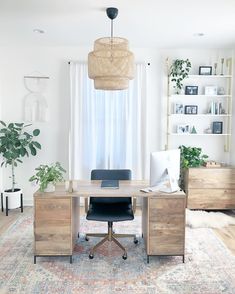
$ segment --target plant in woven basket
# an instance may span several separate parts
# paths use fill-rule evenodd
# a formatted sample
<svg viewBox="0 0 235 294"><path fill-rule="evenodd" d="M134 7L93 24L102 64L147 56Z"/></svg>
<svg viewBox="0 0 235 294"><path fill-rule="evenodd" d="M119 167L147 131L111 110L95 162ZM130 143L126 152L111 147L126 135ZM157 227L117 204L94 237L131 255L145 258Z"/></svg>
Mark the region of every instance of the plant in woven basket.
<svg viewBox="0 0 235 294"><path fill-rule="evenodd" d="M189 72L191 67L191 63L189 60L189 59L184 60L180 59L175 59L170 67L170 71L169 76L171 77L171 81L175 83L175 85L173 86L176 90L176 94L180 94L181 90L183 87L183 80L188 77Z"/></svg>

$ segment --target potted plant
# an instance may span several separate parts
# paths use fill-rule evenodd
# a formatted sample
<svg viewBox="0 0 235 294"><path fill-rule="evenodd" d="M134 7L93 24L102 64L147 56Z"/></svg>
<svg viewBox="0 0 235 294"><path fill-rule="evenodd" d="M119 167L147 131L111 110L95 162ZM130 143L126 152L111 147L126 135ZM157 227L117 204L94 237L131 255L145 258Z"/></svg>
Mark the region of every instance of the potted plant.
<svg viewBox="0 0 235 294"><path fill-rule="evenodd" d="M188 77L188 73L189 73L191 67L191 63L189 60L189 59L184 60L180 59L175 59L170 67L170 71L169 76L171 77L171 81L175 83L175 85L173 86L176 90L176 94L180 94L181 91L183 87L183 80Z"/></svg>
<svg viewBox="0 0 235 294"><path fill-rule="evenodd" d="M0 130L0 154L2 155L3 159L1 166L5 165L5 167L10 166L11 168L11 188L4 191L4 203L6 198L8 195L8 208L11 209L16 208L20 206L20 195L22 192L20 188L16 188L15 173L15 167L17 167L18 163L22 163L22 158L26 156L29 157L29 155L35 156L37 153L37 149L41 149L41 145L36 141L34 141L34 137L40 134L40 129L34 129L32 134L24 130L32 124L25 125L24 123L9 123L8 125L4 122L0 120L0 124L3 126Z"/></svg>
<svg viewBox="0 0 235 294"><path fill-rule="evenodd" d="M40 191L43 192L51 192L55 191L55 184L64 180L63 173L65 173L66 172L59 162L57 162L50 165L40 165L39 167L35 168L36 172L36 174L32 176L29 180L30 182L35 181L40 184Z"/></svg>
<svg viewBox="0 0 235 294"><path fill-rule="evenodd" d="M184 188L184 177L185 169L189 168L190 167L199 167L204 165L206 161L205 161L208 157L208 155L204 154L202 154L202 149L197 147L187 147L183 145L182 145L178 148L180 148L181 156L180 169L181 167L180 178L180 185L183 190Z"/></svg>

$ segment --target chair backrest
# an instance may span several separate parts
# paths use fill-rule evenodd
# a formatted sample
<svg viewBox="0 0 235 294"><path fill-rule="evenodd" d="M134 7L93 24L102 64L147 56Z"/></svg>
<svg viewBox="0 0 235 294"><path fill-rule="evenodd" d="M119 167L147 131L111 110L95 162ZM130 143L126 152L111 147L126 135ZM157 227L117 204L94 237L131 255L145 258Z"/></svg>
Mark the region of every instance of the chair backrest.
<svg viewBox="0 0 235 294"><path fill-rule="evenodd" d="M127 169L96 169L91 171L91 180L131 180L131 170ZM131 197L90 197L90 204L94 203L104 203L108 204L119 203L130 203L131 205Z"/></svg>

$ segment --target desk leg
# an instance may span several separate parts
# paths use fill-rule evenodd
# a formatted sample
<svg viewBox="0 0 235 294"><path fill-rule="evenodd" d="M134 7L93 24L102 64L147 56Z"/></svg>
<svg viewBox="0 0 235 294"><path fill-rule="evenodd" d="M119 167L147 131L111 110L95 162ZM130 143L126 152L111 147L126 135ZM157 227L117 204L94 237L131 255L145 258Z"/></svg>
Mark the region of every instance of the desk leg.
<svg viewBox="0 0 235 294"><path fill-rule="evenodd" d="M73 262L73 259L71 254L70 256L70 264L74 263Z"/></svg>
<svg viewBox="0 0 235 294"><path fill-rule="evenodd" d="M21 206L20 204L21 209L21 213L23 213L23 195L21 192L20 196L20 200Z"/></svg>
<svg viewBox="0 0 235 294"><path fill-rule="evenodd" d="M6 196L6 216L8 216L8 196Z"/></svg>
<svg viewBox="0 0 235 294"><path fill-rule="evenodd" d="M36 264L36 255L34 255L34 264Z"/></svg>
<svg viewBox="0 0 235 294"><path fill-rule="evenodd" d="M185 255L182 256L183 262L184 264L185 262Z"/></svg>
<svg viewBox="0 0 235 294"><path fill-rule="evenodd" d="M1 193L1 208L2 212L4 212L3 201L3 193Z"/></svg>
<svg viewBox="0 0 235 294"><path fill-rule="evenodd" d="M149 265L149 255L147 255L147 262Z"/></svg>

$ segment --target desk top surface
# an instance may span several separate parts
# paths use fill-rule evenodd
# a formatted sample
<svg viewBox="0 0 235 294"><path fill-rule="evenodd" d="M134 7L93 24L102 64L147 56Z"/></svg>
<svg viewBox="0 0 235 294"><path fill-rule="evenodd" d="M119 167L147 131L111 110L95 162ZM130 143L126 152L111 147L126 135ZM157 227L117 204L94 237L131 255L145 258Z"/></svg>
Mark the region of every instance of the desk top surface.
<svg viewBox="0 0 235 294"><path fill-rule="evenodd" d="M99 197L132 197L130 196L139 197L150 197L181 198L185 198L185 193L182 191L171 193L167 193L156 191L158 192L150 192L148 193L142 192L139 190L149 186L148 181L138 181L134 180L128 181L119 181L119 189L115 189L101 188L101 181L88 181L78 180L73 182L74 191L71 193L65 190L65 184L60 184L56 186L56 191L51 193L42 192L38 191L34 193L34 197L88 197L92 196Z"/></svg>

